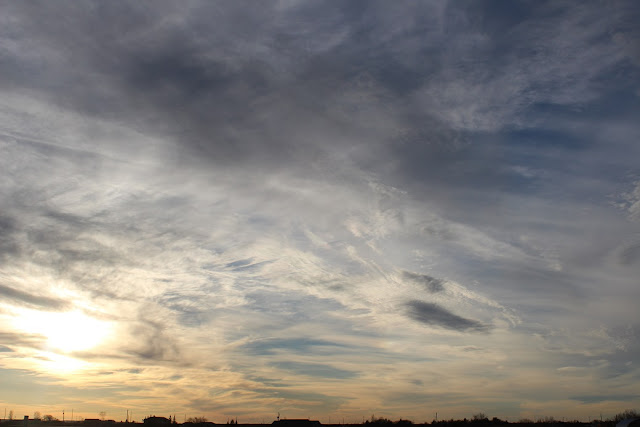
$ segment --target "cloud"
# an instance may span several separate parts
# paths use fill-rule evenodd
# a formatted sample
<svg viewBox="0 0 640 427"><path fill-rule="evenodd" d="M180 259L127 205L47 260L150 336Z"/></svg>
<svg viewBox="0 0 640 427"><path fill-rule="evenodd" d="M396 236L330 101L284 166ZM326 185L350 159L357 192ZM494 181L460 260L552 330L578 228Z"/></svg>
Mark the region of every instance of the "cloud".
<svg viewBox="0 0 640 427"><path fill-rule="evenodd" d="M36 334L24 333L4 332L0 332L0 343L6 344L7 346L16 347L23 347L33 349L38 349L43 347L46 341L46 337Z"/></svg>
<svg viewBox="0 0 640 427"><path fill-rule="evenodd" d="M444 290L443 281L440 279L435 278L428 275L414 273L406 271L402 271L402 277L407 280L417 283L423 286L431 293L435 293L440 292Z"/></svg>
<svg viewBox="0 0 640 427"><path fill-rule="evenodd" d="M0 242L0 260L5 261L8 257L17 255L19 252L19 246L15 239L19 229L14 218L7 216L0 216L0 234L3 238Z"/></svg>
<svg viewBox="0 0 640 427"><path fill-rule="evenodd" d="M622 249L619 255L621 265L631 265L637 263L640 259L640 241L626 246Z"/></svg>
<svg viewBox="0 0 640 427"><path fill-rule="evenodd" d="M156 322L148 320L143 320L133 325L131 332L131 336L135 338L135 343L129 343L125 350L129 354L144 361L151 362L174 361L180 360L181 351L180 348L172 335L168 335L164 333L166 327Z"/></svg>
<svg viewBox="0 0 640 427"><path fill-rule="evenodd" d="M485 332L489 330L490 326L486 325L481 322L461 317L441 307L436 304L414 300L406 303L407 311L408 316L412 319L427 325L435 326L462 332L468 331L473 332Z"/></svg>
<svg viewBox="0 0 640 427"><path fill-rule="evenodd" d="M273 339L265 339L253 341L244 345L244 349L252 354L259 355L274 355L280 352L290 353L289 352L304 354L328 354L346 346L340 343L325 340L303 337L301 338Z"/></svg>
<svg viewBox="0 0 640 427"><path fill-rule="evenodd" d="M284 361L280 362L273 362L271 365L279 369L292 372L298 375L306 376L319 377L329 379L346 379L355 377L359 374L354 371L350 371L336 368L326 364L294 362L288 361Z"/></svg>
<svg viewBox="0 0 640 427"><path fill-rule="evenodd" d="M0 284L0 298L8 299L23 305L32 306L47 310L54 310L58 311L65 310L71 307L70 302L55 298L46 296L30 294L30 293L22 291Z"/></svg>
<svg viewBox="0 0 640 427"><path fill-rule="evenodd" d="M625 194L626 200L627 210L629 214L629 218L633 221L640 221L640 182L635 182L635 187L632 191Z"/></svg>
<svg viewBox="0 0 640 427"><path fill-rule="evenodd" d="M591 395L573 396L569 398L584 403L598 403L614 401L615 403L616 401L625 402L639 398L637 394L633 394L629 395Z"/></svg>

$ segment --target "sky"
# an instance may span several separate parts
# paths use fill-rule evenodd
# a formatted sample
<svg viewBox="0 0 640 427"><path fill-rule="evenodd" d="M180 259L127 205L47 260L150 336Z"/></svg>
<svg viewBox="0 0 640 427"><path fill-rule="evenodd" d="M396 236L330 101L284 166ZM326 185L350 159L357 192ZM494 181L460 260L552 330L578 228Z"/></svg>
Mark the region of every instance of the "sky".
<svg viewBox="0 0 640 427"><path fill-rule="evenodd" d="M65 419L98 418L142 420L145 416L207 417L210 421L270 422L279 416L357 423L372 416L420 422L484 414L510 420L545 417L590 420L640 406L640 4L635 1L295 1L63 1L0 2L0 409L20 417L38 412Z"/></svg>

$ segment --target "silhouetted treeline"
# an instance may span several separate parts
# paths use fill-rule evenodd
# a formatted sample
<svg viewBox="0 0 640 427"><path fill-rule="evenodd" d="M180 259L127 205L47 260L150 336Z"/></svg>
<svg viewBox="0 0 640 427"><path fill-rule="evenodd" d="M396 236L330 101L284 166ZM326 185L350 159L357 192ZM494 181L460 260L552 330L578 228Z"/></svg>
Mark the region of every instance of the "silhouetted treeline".
<svg viewBox="0 0 640 427"><path fill-rule="evenodd" d="M640 411L634 410L626 410L604 420L594 420L589 422L556 420L552 417L546 417L534 420L524 418L517 421L508 421L494 417L490 419L483 413L474 414L471 418L440 420L434 420L430 422L416 423L410 420L401 418L395 421L383 417L379 418L374 417L361 423L339 423L325 424L326 426L345 427L365 426L372 427L413 427L428 426L439 427L484 427L512 425L519 427L615 427L618 422L632 418L640 418ZM82 421L62 421L50 415L41 416L37 418L11 419L4 419L0 420L1 427L33 427L44 426L107 427L117 423L113 420L86 419ZM177 423L175 419L153 416L144 420L148 427L160 427L160 425L178 425L204 427L215 424L226 424L209 422L205 417L199 417L191 418L184 423ZM308 427L307 424L322 425L317 421L296 419L289 420L285 419L273 422L278 427L291 427L299 424ZM237 419L225 423L248 427L256 427L271 424L237 422ZM636 421L628 427L640 427L640 421ZM132 422L120 422L116 424L143 424Z"/></svg>
<svg viewBox="0 0 640 427"><path fill-rule="evenodd" d="M348 427L365 425L370 427L383 426L408 426L415 427L426 426L449 427L470 427L510 425L520 427L614 427L618 423L613 420L585 422L575 421L534 421L525 419L517 421L506 421L494 417L483 421L467 419L457 420L451 419L420 423L415 423L411 420L401 419L394 421L384 418L372 421L368 420L363 423L345 423L319 424L326 426L343 426ZM47 426L88 426L84 421L69 421L55 420L49 421L29 419L27 424L23 419L0 420L1 427L34 427L38 425ZM143 423L130 421L130 422L107 420L96 422L92 420L91 427L99 425L103 426L118 424L130 424L143 425ZM223 425L227 423L215 423L211 422L199 423L188 422L184 423L176 423L176 425L192 426L213 425ZM237 426L265 426L270 424L254 423L246 423L238 422Z"/></svg>
<svg viewBox="0 0 640 427"><path fill-rule="evenodd" d="M575 420L573 421L543 420L534 421L526 419L515 421L507 421L494 417L491 419L479 419L445 420L432 421L429 425L441 427L454 427L491 426L512 425L520 427L605 427L615 427L616 422L612 421L584 422Z"/></svg>

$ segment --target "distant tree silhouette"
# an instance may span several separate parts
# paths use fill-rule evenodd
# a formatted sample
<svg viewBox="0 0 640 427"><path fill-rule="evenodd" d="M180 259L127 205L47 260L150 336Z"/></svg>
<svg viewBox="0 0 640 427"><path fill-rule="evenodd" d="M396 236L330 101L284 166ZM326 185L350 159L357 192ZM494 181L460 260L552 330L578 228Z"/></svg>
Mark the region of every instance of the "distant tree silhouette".
<svg viewBox="0 0 640 427"><path fill-rule="evenodd" d="M34 420L41 420L41 413L39 411L35 411L33 416Z"/></svg>
<svg viewBox="0 0 640 427"><path fill-rule="evenodd" d="M208 421L206 417L202 416L203 417L189 417L187 420L187 422L196 423L204 423Z"/></svg>
<svg viewBox="0 0 640 427"><path fill-rule="evenodd" d="M617 423L623 420L630 418L640 418L640 412L636 410L630 409L628 409L615 415L611 420Z"/></svg>
<svg viewBox="0 0 640 427"><path fill-rule="evenodd" d="M475 414L472 416L472 422L477 422L475 423L482 422L487 422L489 421L487 417L484 413L480 412Z"/></svg>
<svg viewBox="0 0 640 427"><path fill-rule="evenodd" d="M391 425L395 423L391 420L383 417L375 418L374 415L372 415L371 420L368 420L363 423L366 425L373 425L378 426ZM411 421L407 420L400 419L400 420L396 422L397 425L399 423L404 425L409 424L413 424Z"/></svg>
<svg viewBox="0 0 640 427"><path fill-rule="evenodd" d="M393 424L394 423L390 420L382 417L380 418L370 420L372 421L367 420L365 423L366 424L381 425Z"/></svg>
<svg viewBox="0 0 640 427"><path fill-rule="evenodd" d="M42 417L42 421L48 422L57 421L58 421L58 419L50 414L47 414Z"/></svg>

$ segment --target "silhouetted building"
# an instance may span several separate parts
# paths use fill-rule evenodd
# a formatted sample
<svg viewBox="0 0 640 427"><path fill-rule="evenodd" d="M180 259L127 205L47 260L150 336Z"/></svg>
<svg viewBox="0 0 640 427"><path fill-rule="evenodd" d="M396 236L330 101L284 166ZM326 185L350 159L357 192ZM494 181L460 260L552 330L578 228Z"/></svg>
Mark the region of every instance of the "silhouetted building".
<svg viewBox="0 0 640 427"><path fill-rule="evenodd" d="M640 427L640 418L630 418L623 420L616 424L616 427Z"/></svg>
<svg viewBox="0 0 640 427"><path fill-rule="evenodd" d="M154 426L167 426L171 424L171 420L165 417L163 417L151 416L144 419L143 421L145 425Z"/></svg>
<svg viewBox="0 0 640 427"><path fill-rule="evenodd" d="M213 426L217 424L209 421L194 422L190 421L187 421L181 424L181 425L185 427L189 427L196 426L200 427Z"/></svg>
<svg viewBox="0 0 640 427"><path fill-rule="evenodd" d="M272 423L273 426L282 427L316 427L321 425L320 421L315 420L303 419L280 419Z"/></svg>
<svg viewBox="0 0 640 427"><path fill-rule="evenodd" d="M83 422L84 425L88 427L104 427L115 423L115 420L103 420L95 418L85 418Z"/></svg>

